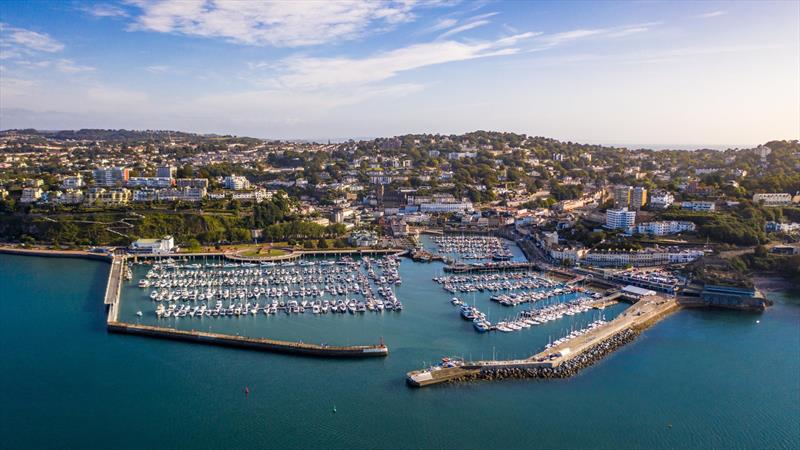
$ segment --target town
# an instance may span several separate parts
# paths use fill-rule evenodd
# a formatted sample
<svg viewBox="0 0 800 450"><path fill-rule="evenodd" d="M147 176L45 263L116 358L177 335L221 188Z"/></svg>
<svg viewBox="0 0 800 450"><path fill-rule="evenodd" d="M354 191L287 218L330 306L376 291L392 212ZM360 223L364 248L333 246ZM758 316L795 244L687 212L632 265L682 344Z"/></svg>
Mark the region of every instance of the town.
<svg viewBox="0 0 800 450"><path fill-rule="evenodd" d="M150 246L147 251L163 252L236 249L250 256L280 255L290 249L365 248L419 248L418 233L433 230L448 233L498 235L517 241L530 260L562 267L586 269L607 278L623 278L647 288L673 293L695 278L749 288L748 272L773 272L797 277L800 234L800 146L797 141L776 141L748 149L680 151L652 151L579 144L517 134L479 131L458 136L416 135L336 143L292 142L162 131L91 130L51 132L8 130L0 134L0 210L0 235L5 242L58 248ZM681 269L667 278L649 273L656 267Z"/></svg>

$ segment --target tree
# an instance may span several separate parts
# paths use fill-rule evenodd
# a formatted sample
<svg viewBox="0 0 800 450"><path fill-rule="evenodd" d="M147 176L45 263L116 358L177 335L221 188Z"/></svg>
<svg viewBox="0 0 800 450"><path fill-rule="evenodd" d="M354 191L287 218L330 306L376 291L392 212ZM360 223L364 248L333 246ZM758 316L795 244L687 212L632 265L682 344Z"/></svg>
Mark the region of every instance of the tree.
<svg viewBox="0 0 800 450"><path fill-rule="evenodd" d="M329 248L328 244L326 239L322 238L318 240L317 244L317 248L321 249L325 249Z"/></svg>
<svg viewBox="0 0 800 450"><path fill-rule="evenodd" d="M303 246L307 249L313 249L314 247L313 241L307 239L306 241L305 239Z"/></svg>

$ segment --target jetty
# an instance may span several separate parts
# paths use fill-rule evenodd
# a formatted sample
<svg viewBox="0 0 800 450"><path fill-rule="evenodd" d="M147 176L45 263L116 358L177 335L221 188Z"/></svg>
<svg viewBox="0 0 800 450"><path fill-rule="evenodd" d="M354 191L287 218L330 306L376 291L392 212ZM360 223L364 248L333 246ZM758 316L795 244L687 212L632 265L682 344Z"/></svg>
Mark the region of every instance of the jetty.
<svg viewBox="0 0 800 450"><path fill-rule="evenodd" d="M581 369L595 363L611 352L634 339L643 330L680 308L674 298L659 296L649 296L640 299L616 318L583 334L551 347L526 359L453 362L407 373L406 380L410 386L421 387L444 383L482 379L487 380L510 378L563 378L575 375ZM616 300L622 296L598 299L597 304L606 304Z"/></svg>
<svg viewBox="0 0 800 450"><path fill-rule="evenodd" d="M172 328L125 323L113 321L107 324L108 332L119 333L190 342L254 350L320 357L342 357L346 358L383 357L387 356L389 351L387 346L382 343L375 345L336 346L298 342L276 340L264 338L258 338L190 330L180 330Z"/></svg>

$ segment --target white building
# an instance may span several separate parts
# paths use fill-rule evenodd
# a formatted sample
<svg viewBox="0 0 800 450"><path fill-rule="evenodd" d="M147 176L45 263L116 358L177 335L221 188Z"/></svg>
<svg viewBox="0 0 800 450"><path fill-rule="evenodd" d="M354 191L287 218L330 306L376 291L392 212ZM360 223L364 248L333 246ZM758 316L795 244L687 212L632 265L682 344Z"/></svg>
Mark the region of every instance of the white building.
<svg viewBox="0 0 800 450"><path fill-rule="evenodd" d="M348 239L349 243L353 246L358 247L369 247L377 245L378 241L377 235L373 232L367 231L361 230L363 231L356 231L351 234Z"/></svg>
<svg viewBox="0 0 800 450"><path fill-rule="evenodd" d="M662 209L666 209L670 207L674 202L674 195L667 191L654 192L650 197L650 206L654 208Z"/></svg>
<svg viewBox="0 0 800 450"><path fill-rule="evenodd" d="M634 226L636 214L635 211L630 211L626 208L622 208L617 210L611 209L607 210L606 215L606 227L612 229L621 229L628 230Z"/></svg>
<svg viewBox="0 0 800 450"><path fill-rule="evenodd" d="M23 188L20 200L21 203L30 203L37 202L42 196L43 192L41 188L37 187L27 187Z"/></svg>
<svg viewBox="0 0 800 450"><path fill-rule="evenodd" d="M686 210L699 211L715 211L716 207L715 202L711 201L689 201L681 203L681 208Z"/></svg>
<svg viewBox="0 0 800 450"><path fill-rule="evenodd" d="M81 174L78 174L74 176L68 176L63 179L61 185L62 189L71 189L80 188L85 185L83 178Z"/></svg>
<svg viewBox="0 0 800 450"><path fill-rule="evenodd" d="M224 178L223 184L226 189L237 190L245 190L250 188L250 182L243 176L231 175Z"/></svg>
<svg viewBox="0 0 800 450"><path fill-rule="evenodd" d="M694 223L686 221L655 221L653 222L647 222L638 224L636 228L638 234L646 234L660 236L678 233L688 231L693 231L697 228Z"/></svg>
<svg viewBox="0 0 800 450"><path fill-rule="evenodd" d="M140 187L163 188L171 187L174 183L174 179L169 177L130 177L126 183L128 187Z"/></svg>
<svg viewBox="0 0 800 450"><path fill-rule="evenodd" d="M758 193L753 195L753 203L759 204L759 203L763 202L764 206L781 206L790 205L792 202L792 198L791 194L785 193Z"/></svg>
<svg viewBox="0 0 800 450"><path fill-rule="evenodd" d="M66 189L63 194L59 199L60 203L65 204L81 204L84 200L84 196L83 192L79 189Z"/></svg>
<svg viewBox="0 0 800 450"><path fill-rule="evenodd" d="M206 188L186 188L176 188L164 189L157 191L157 196L159 201L180 201L197 202L202 200L206 195Z"/></svg>
<svg viewBox="0 0 800 450"><path fill-rule="evenodd" d="M130 245L129 249L131 252L142 253L165 254L170 253L175 247L173 236L165 236L160 239L139 239L135 241Z"/></svg>
<svg viewBox="0 0 800 450"><path fill-rule="evenodd" d="M158 167L156 176L166 178L175 178L177 171L176 166L166 166Z"/></svg>
<svg viewBox="0 0 800 450"><path fill-rule="evenodd" d="M184 188L182 187L204 188L208 189L209 183L208 178L178 178L176 182L177 187Z"/></svg>

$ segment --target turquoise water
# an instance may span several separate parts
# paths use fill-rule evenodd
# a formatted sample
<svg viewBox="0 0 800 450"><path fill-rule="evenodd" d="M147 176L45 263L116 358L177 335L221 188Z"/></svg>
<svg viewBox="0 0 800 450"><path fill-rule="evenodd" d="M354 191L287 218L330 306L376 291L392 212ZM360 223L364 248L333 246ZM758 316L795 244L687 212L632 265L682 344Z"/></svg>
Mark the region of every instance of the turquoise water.
<svg viewBox="0 0 800 450"><path fill-rule="evenodd" d="M287 317L209 320L212 327L268 336L343 343L375 342L382 335L391 351L387 358L366 360L322 360L107 334L102 297L109 265L100 262L0 255L0 340L3 368L0 372L0 448L229 448L235 446L269 448L579 448L799 448L800 436L800 297L775 296L776 305L761 316L721 311L682 311L668 318L629 345L572 379L551 381L534 380L475 383L413 390L404 385L404 373L447 354L490 358L493 351L501 358L531 354L571 325L565 322L507 334L477 334L447 301L450 296L430 280L442 266L402 262L403 285L397 291L406 308L400 313ZM124 320L134 320L135 298L123 307ZM479 307L489 302L476 295ZM623 307L606 311L607 318Z"/></svg>

